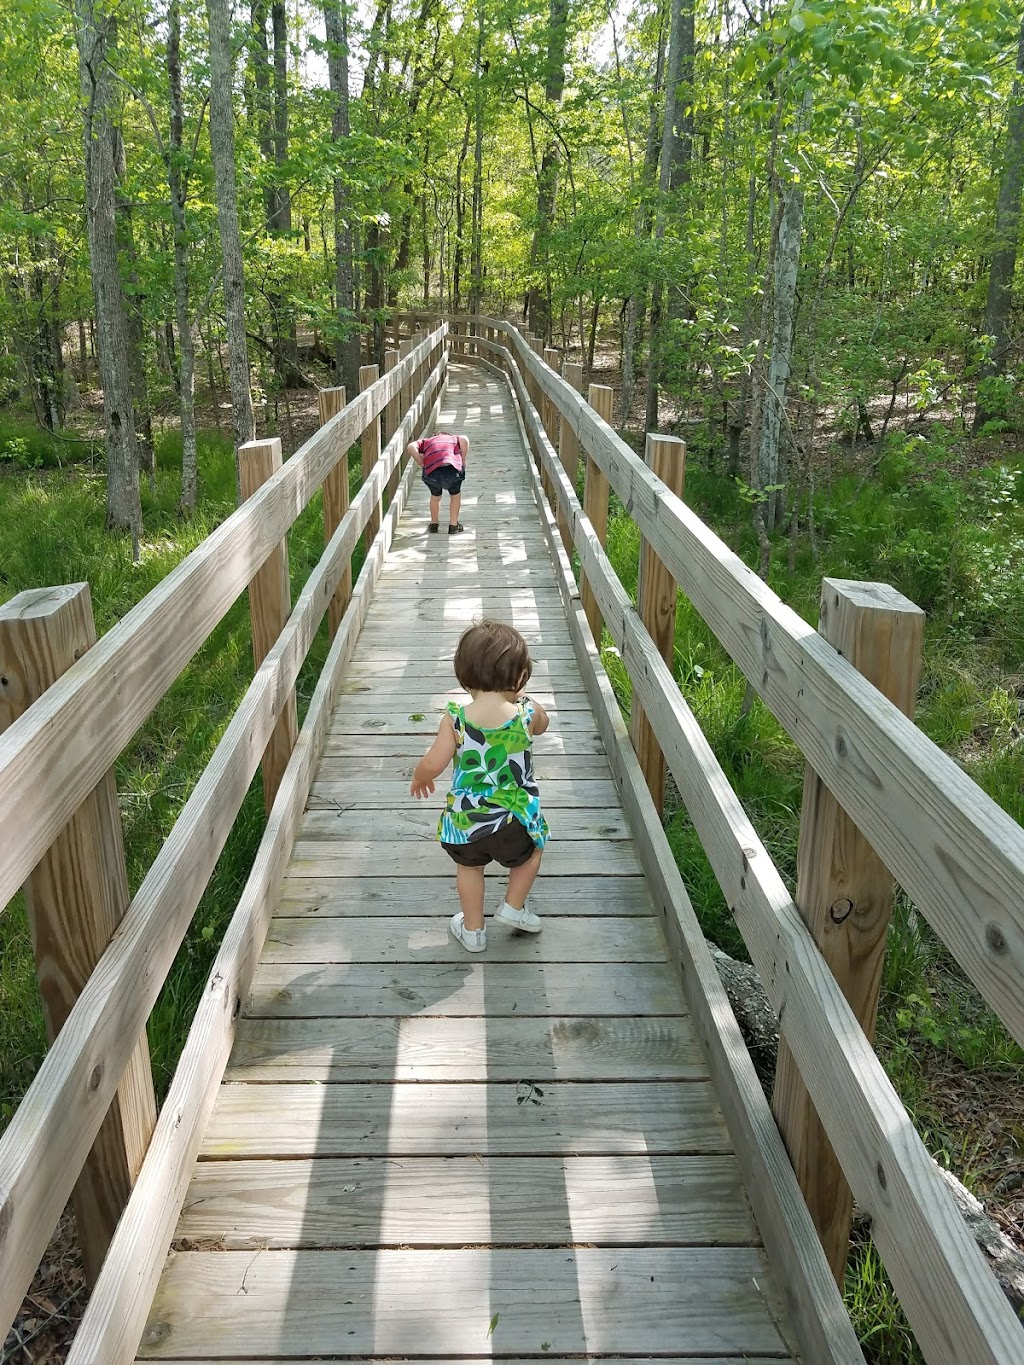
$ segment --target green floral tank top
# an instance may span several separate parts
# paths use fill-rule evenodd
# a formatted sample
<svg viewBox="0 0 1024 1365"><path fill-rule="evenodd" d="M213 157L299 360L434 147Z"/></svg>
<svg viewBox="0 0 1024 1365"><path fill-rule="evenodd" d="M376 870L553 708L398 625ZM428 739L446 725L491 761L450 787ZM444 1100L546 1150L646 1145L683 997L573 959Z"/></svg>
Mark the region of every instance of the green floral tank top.
<svg viewBox="0 0 1024 1365"><path fill-rule="evenodd" d="M532 737L528 728L534 713L533 701L525 697L519 704L517 714L500 727L483 730L467 720L464 707L452 702L447 705L457 739L452 782L436 837L446 844L465 844L500 830L516 819L525 826L536 846L543 847L549 835L548 825L541 812L539 794L532 770Z"/></svg>

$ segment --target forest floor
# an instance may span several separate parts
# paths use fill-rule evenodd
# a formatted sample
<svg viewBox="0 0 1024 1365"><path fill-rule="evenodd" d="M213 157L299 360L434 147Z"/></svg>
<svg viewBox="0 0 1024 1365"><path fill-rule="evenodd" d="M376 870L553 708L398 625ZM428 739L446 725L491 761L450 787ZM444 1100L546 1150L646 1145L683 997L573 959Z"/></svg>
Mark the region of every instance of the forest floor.
<svg viewBox="0 0 1024 1365"><path fill-rule="evenodd" d="M1008 1236L1024 1253L1024 1098L1019 1057L994 1035L992 1018L946 953L931 942L909 984L890 981L879 1022L879 1051L932 1153L981 1199ZM60 1365L85 1307L86 1291L74 1236L74 1218L66 1212L0 1355L0 1365ZM982 714L943 745L971 775L990 760L996 747L1021 747L1024 724L1024 671L1004 668L968 684L996 687L1020 700L1016 721L1000 726ZM839 475L864 480L879 465L878 449L869 442L838 442L837 414L826 414L815 441L814 466L823 490ZM319 426L316 390L291 390L256 409L259 434L281 434L286 458ZM943 446L945 474L956 481L987 465L1021 462L1020 437L1009 433L981 441L950 440ZM700 501L701 485L696 477L690 482L698 509L736 549L750 557L748 534L734 516L724 525ZM83 438L100 434L101 393L86 390L74 424ZM200 424L229 440L229 406L208 398L198 411ZM621 388L616 351L599 353L586 381ZM642 450L643 394L639 384L626 440ZM798 787L803 763L795 749L778 759L778 739L773 737L774 761L787 768L792 784ZM174 429L173 402L169 397L156 421L157 430ZM879 1365L916 1360L912 1353L874 1354ZM834 571L824 555L811 569L811 579ZM893 421L892 431L905 431L909 409ZM944 418L951 432L956 414L941 411L930 418ZM665 430L686 413L665 412ZM707 463L695 441L693 467ZM873 405L870 416L877 421L887 404ZM0 474L23 475L0 461ZM928 479L924 465L906 476ZM1005 1065L991 1065L994 1057L1004 1057ZM45 471L35 471L32 478L49 478ZM814 595L814 582L800 590Z"/></svg>

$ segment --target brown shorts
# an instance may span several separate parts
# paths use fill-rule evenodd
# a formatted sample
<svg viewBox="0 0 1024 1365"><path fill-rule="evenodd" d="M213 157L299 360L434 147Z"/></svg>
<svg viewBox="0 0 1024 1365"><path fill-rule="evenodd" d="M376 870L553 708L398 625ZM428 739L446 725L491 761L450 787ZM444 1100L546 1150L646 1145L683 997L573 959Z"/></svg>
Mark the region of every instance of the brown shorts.
<svg viewBox="0 0 1024 1365"><path fill-rule="evenodd" d="M443 850L459 865L469 867L484 867L493 860L507 868L515 868L527 862L534 852L535 845L524 825L518 819L514 819L498 831L464 844L442 843Z"/></svg>

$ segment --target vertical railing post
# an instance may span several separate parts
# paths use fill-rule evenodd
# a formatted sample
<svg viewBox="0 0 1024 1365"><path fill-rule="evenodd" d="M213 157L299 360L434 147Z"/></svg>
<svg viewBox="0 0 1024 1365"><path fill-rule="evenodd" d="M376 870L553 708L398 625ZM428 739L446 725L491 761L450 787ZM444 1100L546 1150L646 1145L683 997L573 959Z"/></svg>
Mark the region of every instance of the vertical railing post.
<svg viewBox="0 0 1024 1365"><path fill-rule="evenodd" d="M543 418L545 429L553 446L557 446L559 414L558 409L554 401L545 395L543 402ZM557 348L544 348L543 357L546 364L558 375L561 370L561 355Z"/></svg>
<svg viewBox="0 0 1024 1365"><path fill-rule="evenodd" d="M372 419L362 435L361 441L362 463L362 479L364 483L381 457L381 441L380 416ZM365 534L365 548L368 553L380 528L381 520L381 501L378 496L366 525ZM379 377L378 367L374 365L361 367L359 371L360 392L366 391Z"/></svg>
<svg viewBox="0 0 1024 1365"><path fill-rule="evenodd" d="M277 641L291 611L288 548L286 536L257 572L249 587L254 662L257 670ZM278 719L262 760L262 774L266 809L269 813L297 738L297 713L294 686L290 691ZM245 443L237 452L241 498L245 502L282 467L282 450L280 438L275 437Z"/></svg>
<svg viewBox="0 0 1024 1365"><path fill-rule="evenodd" d="M325 543L329 543L348 509L350 501L349 490L348 453L346 449L327 476L323 486L323 514ZM328 620L329 636L332 641L351 598L352 586L352 572L350 564L343 574L328 607ZM346 406L346 390L344 385L319 391L319 411L321 427Z"/></svg>
<svg viewBox="0 0 1024 1365"><path fill-rule="evenodd" d="M385 446L389 443L397 430L401 420L400 406L401 396L399 392L386 405L383 415L382 441ZM386 486L388 506L393 501L400 477L401 459L396 464ZM400 356L396 349L389 349L384 352L384 373L388 375L396 366Z"/></svg>
<svg viewBox="0 0 1024 1365"><path fill-rule="evenodd" d="M641 538L637 598L638 611L661 656L671 669L674 661L676 612L678 588L674 578L648 542ZM659 814L663 812L666 770L664 756L641 705L634 692L631 715L631 739L652 798ZM646 441L646 463L676 496L682 497L684 491L686 448L685 442L675 437L648 433Z"/></svg>
<svg viewBox="0 0 1024 1365"><path fill-rule="evenodd" d="M826 961L869 1039L873 1039L893 890L893 876L808 763L805 778L799 834L796 903ZM920 672L925 618L923 611L888 585L823 579L819 633L905 714L912 718ZM837 1283L843 1285L853 1198L784 1037L780 1044L772 1108Z"/></svg>
<svg viewBox="0 0 1024 1365"><path fill-rule="evenodd" d="M24 887L48 1041L53 1042L130 904L120 812L112 769L79 807L38 864ZM73 1201L86 1278L93 1285L151 1140L156 1110L146 1032L142 1032L74 1190ZM97 641L88 584L26 590L0 607L0 729L2 733Z"/></svg>
<svg viewBox="0 0 1024 1365"><path fill-rule="evenodd" d="M560 462L569 479L574 491L576 490L580 445L574 429L566 417L560 415L558 437L558 452ZM566 360L563 365L562 377L577 393L582 392L583 380L583 366L579 363ZM558 527L567 553L571 555L573 550L572 536L567 516L561 508L558 513Z"/></svg>
<svg viewBox="0 0 1024 1365"><path fill-rule="evenodd" d="M400 412L399 421L403 420L409 409L415 392L414 383L414 378L410 378L401 387L399 399ZM399 348L399 359L404 360L409 356L414 348L414 343L410 337L401 341ZM404 455L399 465L404 468L406 461ZM413 439L417 438L423 433L413 432Z"/></svg>
<svg viewBox="0 0 1024 1365"><path fill-rule="evenodd" d="M602 546L606 543L609 506L609 482L588 451L586 459L583 504L584 513L589 520ZM581 602L596 643L600 647L602 622L598 604L585 575L581 572ZM608 423L612 421L613 401L613 390L609 387L591 384L589 388L588 401L596 413Z"/></svg>

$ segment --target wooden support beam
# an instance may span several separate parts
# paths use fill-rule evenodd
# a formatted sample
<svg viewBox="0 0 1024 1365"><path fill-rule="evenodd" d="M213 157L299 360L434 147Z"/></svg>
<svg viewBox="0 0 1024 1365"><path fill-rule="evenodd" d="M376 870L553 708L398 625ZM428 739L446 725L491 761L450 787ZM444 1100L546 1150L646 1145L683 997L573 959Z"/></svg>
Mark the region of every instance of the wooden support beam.
<svg viewBox="0 0 1024 1365"><path fill-rule="evenodd" d="M828 965L869 1040L873 1040L893 891L893 876L809 763L806 768L798 848L796 903ZM925 614L911 602L886 584L823 579L819 633L909 718L913 716L922 659ZM785 1038L780 1043L772 1108L837 1283L842 1287L847 1257L853 1197Z"/></svg>
<svg viewBox="0 0 1024 1365"><path fill-rule="evenodd" d="M609 503L609 484L608 480L588 451L586 461L583 503L584 510L602 547L606 544ZM583 573L581 576L581 600L594 639L600 647L602 623L598 603ZM611 424L613 409L613 391L610 387L590 384L587 398L591 407L605 422Z"/></svg>
<svg viewBox="0 0 1024 1365"><path fill-rule="evenodd" d="M413 376L402 386L399 396L399 421L403 418L411 405L414 395L417 391ZM402 361L413 351L415 345L412 339L408 338L399 343L399 357ZM403 456L399 467L403 469L405 457Z"/></svg>
<svg viewBox="0 0 1024 1365"><path fill-rule="evenodd" d="M401 421L400 395L396 395L387 405L383 413L382 439L385 447L394 435ZM393 502L400 476L401 464L398 463L388 481L386 492L388 507ZM389 349L384 351L384 374L388 373L398 364L399 354L398 349Z"/></svg>
<svg viewBox="0 0 1024 1365"><path fill-rule="evenodd" d="M362 459L362 478L364 483L381 456L381 434L379 418L374 417L364 431L361 439ZM367 523L365 531L365 545L367 554L380 528L381 520L381 504L379 498ZM365 391L380 377L377 365L360 367L359 374L360 392ZM414 346L420 344L421 337L416 339Z"/></svg>
<svg viewBox="0 0 1024 1365"><path fill-rule="evenodd" d="M637 603L639 614L659 653L673 672L678 585L653 548L642 537L640 551ZM663 813L666 769L664 756L641 704L635 694L632 703L630 737L640 762L644 777L659 815ZM646 443L646 464L681 499L684 491L686 443L677 437L648 433Z"/></svg>
<svg viewBox="0 0 1024 1365"><path fill-rule="evenodd" d="M560 462L567 475L574 491L576 486L580 448L580 444L574 428L564 415L559 414L559 427L557 445ZM563 365L562 377L578 394L583 391L583 368L582 363L567 361ZM572 533L565 507L559 502L558 511L558 527L566 552L571 558L573 551Z"/></svg>
<svg viewBox="0 0 1024 1365"><path fill-rule="evenodd" d="M287 536L281 541L252 579L249 587L254 663L257 669L275 644L290 615L291 605ZM293 686L287 694L276 725L263 757L262 774L266 809L269 813L296 741L298 728L295 690ZM283 465L280 438L274 437L245 443L237 452L241 498L243 502L252 497Z"/></svg>
<svg viewBox="0 0 1024 1365"><path fill-rule="evenodd" d="M323 512L325 544L329 543L350 504L347 451L326 477L323 487ZM352 588L352 574L350 567L342 576L328 609L329 639L333 639L350 600ZM321 427L346 406L346 390L344 385L320 390L318 396Z"/></svg>
<svg viewBox="0 0 1024 1365"><path fill-rule="evenodd" d="M542 400L542 418L545 430L553 445L557 445L560 416L554 402L545 394ZM556 348L548 347L543 350L543 360L555 374L561 374L561 354Z"/></svg>
<svg viewBox="0 0 1024 1365"><path fill-rule="evenodd" d="M120 813L113 770L109 770L77 809L25 883L24 889L48 1040L55 1039L130 904ZM157 1117L147 1040L144 1033L134 1050L72 1195L86 1278L93 1285L150 1143ZM0 607L0 732L4 731L96 643L96 635L88 583L24 591Z"/></svg>

